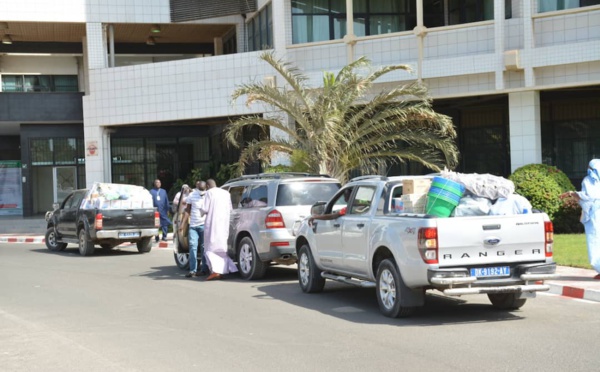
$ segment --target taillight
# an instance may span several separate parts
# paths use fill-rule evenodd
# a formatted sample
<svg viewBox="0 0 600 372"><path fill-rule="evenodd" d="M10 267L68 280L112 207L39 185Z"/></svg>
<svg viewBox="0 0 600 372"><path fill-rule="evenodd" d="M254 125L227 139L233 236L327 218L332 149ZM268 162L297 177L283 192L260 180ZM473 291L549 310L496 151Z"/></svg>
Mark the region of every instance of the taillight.
<svg viewBox="0 0 600 372"><path fill-rule="evenodd" d="M433 227L427 228L420 228L418 231L418 245L419 251L424 262L428 264L438 264L438 239L437 228Z"/></svg>
<svg viewBox="0 0 600 372"><path fill-rule="evenodd" d="M283 219L281 213L276 210L273 210L266 216L265 223L266 228L285 228L285 224Z"/></svg>
<svg viewBox="0 0 600 372"><path fill-rule="evenodd" d="M95 217L95 221L94 225L96 230L101 230L103 227L103 217L101 213L97 213Z"/></svg>
<svg viewBox="0 0 600 372"><path fill-rule="evenodd" d="M548 221L544 221L545 235L545 256L548 257L552 257L553 255L553 226L552 222Z"/></svg>
<svg viewBox="0 0 600 372"><path fill-rule="evenodd" d="M158 211L155 211L154 215L154 219L155 227L160 227L160 216Z"/></svg>

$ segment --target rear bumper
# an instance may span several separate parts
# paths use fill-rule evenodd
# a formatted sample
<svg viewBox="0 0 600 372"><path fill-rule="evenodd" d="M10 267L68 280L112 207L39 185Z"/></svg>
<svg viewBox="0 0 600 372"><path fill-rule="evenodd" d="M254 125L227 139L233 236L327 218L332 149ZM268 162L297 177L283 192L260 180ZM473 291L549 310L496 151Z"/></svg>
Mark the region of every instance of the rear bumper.
<svg viewBox="0 0 600 372"><path fill-rule="evenodd" d="M543 263L541 264L524 264L511 266L511 276L502 278L478 278L470 275L470 268L432 269L428 270L428 279L431 286L442 291L445 295L456 296L471 294L506 293L519 293L545 291L549 291L549 286L539 282L552 279L556 279L560 276L556 273L556 263Z"/></svg>
<svg viewBox="0 0 600 372"><path fill-rule="evenodd" d="M266 261L282 259L287 260L296 260L295 237L289 233L286 228L277 229L265 230L260 232L259 238L260 240L255 243L258 255L262 261Z"/></svg>
<svg viewBox="0 0 600 372"><path fill-rule="evenodd" d="M158 228L153 228L149 229L135 229L113 230L102 230L96 231L96 239L100 240L101 239L131 240L145 237L149 237L156 236L158 232ZM119 237L119 234L128 233L137 233L141 233L139 237Z"/></svg>

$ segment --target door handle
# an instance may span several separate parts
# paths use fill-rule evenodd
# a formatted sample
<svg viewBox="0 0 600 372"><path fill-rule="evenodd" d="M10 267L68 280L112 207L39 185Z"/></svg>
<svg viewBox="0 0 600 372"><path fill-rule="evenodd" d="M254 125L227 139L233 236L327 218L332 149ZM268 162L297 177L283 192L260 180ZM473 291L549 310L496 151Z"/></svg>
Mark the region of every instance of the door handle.
<svg viewBox="0 0 600 372"><path fill-rule="evenodd" d="M364 223L360 223L356 225L358 226L356 227L363 228L365 226Z"/></svg>
<svg viewBox="0 0 600 372"><path fill-rule="evenodd" d="M340 224L333 224L333 227L337 227L336 228L340 227Z"/></svg>

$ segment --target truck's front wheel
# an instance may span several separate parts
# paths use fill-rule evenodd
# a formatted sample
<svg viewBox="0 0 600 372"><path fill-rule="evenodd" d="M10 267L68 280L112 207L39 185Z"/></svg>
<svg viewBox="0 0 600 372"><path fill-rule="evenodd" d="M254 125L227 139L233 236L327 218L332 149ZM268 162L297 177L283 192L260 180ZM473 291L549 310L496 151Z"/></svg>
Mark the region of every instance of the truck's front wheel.
<svg viewBox="0 0 600 372"><path fill-rule="evenodd" d="M321 292L323 289L325 284L325 280L321 275L321 270L317 267L309 247L307 243L303 244L298 253L298 274L299 284L304 293L312 293Z"/></svg>
<svg viewBox="0 0 600 372"><path fill-rule="evenodd" d="M152 247L152 240L151 242L152 237L144 237L136 242L136 244L137 248L140 253L146 253L151 251Z"/></svg>
<svg viewBox="0 0 600 372"><path fill-rule="evenodd" d="M56 233L54 227L49 227L45 235L45 243L48 249L52 251L62 251L67 247L67 243L61 243L57 242L57 238Z"/></svg>
<svg viewBox="0 0 600 372"><path fill-rule="evenodd" d="M94 252L94 246L93 242L89 239L86 231L85 228L81 228L78 235L79 239L79 251L82 256L89 256L93 254Z"/></svg>
<svg viewBox="0 0 600 372"><path fill-rule="evenodd" d="M515 310L520 308L526 303L526 299L522 299L518 298L519 294L517 293L499 293L497 294L488 294L488 297L494 308L502 310Z"/></svg>
<svg viewBox="0 0 600 372"><path fill-rule="evenodd" d="M384 259L379 265L377 273L377 279L376 288L377 298L380 310L383 315L394 318L399 317L403 317L411 315L415 309L414 307L401 306L401 292L402 284L399 272L394 261L389 259Z"/></svg>

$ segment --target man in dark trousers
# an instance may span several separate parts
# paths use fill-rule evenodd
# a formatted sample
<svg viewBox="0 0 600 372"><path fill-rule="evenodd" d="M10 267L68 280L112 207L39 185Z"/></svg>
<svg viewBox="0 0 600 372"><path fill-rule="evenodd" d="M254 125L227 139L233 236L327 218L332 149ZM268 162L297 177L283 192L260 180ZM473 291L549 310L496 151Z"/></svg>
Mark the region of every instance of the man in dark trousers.
<svg viewBox="0 0 600 372"><path fill-rule="evenodd" d="M165 241L167 240L168 226L172 224L168 217L169 205L168 196L165 190L161 188L161 182L158 178L154 182L154 188L150 190L153 200L154 207L156 208L159 213L160 219L160 226L163 234L162 236L162 240ZM159 235L156 235L155 240L157 243L159 240Z"/></svg>

